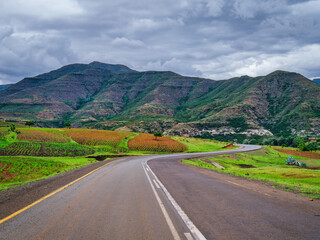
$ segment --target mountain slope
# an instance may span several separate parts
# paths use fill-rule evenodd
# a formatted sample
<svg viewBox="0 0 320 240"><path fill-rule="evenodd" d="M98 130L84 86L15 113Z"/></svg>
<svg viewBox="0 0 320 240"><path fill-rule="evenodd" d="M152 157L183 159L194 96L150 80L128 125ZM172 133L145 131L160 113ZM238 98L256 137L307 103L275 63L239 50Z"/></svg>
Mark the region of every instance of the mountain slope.
<svg viewBox="0 0 320 240"><path fill-rule="evenodd" d="M9 84L5 85L0 85L0 91L4 90L10 87L12 84Z"/></svg>
<svg viewBox="0 0 320 240"><path fill-rule="evenodd" d="M313 79L314 82L318 84L320 84L320 79Z"/></svg>
<svg viewBox="0 0 320 240"><path fill-rule="evenodd" d="M320 118L320 86L299 74L281 71L274 72L266 76L252 77L246 76L220 81L182 76L172 72L158 72L154 71L138 72L121 65L113 65L94 62L90 64L74 64L66 66L54 71L31 78L26 78L5 90L0 92L0 117L18 121L33 120L43 126L62 126L64 121L70 121L75 126L83 126L110 129L121 129L148 132L160 130L171 134L202 135L203 133L218 134L240 133L245 134L267 134L288 135L303 130L312 134L318 134Z"/></svg>

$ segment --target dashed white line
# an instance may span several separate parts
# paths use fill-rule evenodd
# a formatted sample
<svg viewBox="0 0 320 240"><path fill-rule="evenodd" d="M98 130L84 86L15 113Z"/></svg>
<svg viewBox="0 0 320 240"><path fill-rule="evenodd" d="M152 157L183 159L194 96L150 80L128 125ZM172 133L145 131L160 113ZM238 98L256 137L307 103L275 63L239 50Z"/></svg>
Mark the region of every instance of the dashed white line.
<svg viewBox="0 0 320 240"><path fill-rule="evenodd" d="M144 169L145 173L153 191L156 198L164 216L172 234L175 240L181 240L181 239L175 227L174 226L172 221L169 215L164 206L164 205L155 189L149 176L142 162L142 168Z"/></svg>

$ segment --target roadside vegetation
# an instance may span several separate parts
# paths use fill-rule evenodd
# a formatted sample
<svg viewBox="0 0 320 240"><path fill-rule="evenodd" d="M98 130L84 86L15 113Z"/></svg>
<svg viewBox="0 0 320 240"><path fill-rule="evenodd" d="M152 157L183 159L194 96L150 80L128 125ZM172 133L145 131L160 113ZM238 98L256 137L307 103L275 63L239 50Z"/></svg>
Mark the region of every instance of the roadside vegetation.
<svg viewBox="0 0 320 240"><path fill-rule="evenodd" d="M51 176L67 171L93 163L96 160L92 159L83 157L72 158L68 157L59 157L61 158L53 157L32 157L18 156L12 157L4 156L0 156L0 191L15 187L35 180L39 180Z"/></svg>
<svg viewBox="0 0 320 240"><path fill-rule="evenodd" d="M3 125L0 129L0 167L1 171L0 180L0 191L31 181L34 181L95 162L109 159L113 157L128 155L137 155L163 153L214 151L219 150L230 144L226 142L222 143L217 141L200 139L172 137L165 136L161 133L147 134L142 133L109 131L105 130L83 129L70 129L68 125L65 129L43 128L33 128L32 124L24 125L19 125L17 129L15 124Z"/></svg>
<svg viewBox="0 0 320 240"><path fill-rule="evenodd" d="M314 198L320 198L320 159L315 159L299 157L293 157L297 160L306 164L308 166L304 168L296 166L287 165L286 160L289 156L287 154L279 152L269 147L266 147L262 150L249 153L243 153L228 155L223 155L212 157L206 157L184 160L182 161L185 163L212 170L219 172L247 178L251 180L259 180L265 183L270 184L274 187L289 191L293 191L302 195Z"/></svg>
<svg viewBox="0 0 320 240"><path fill-rule="evenodd" d="M236 146L230 145L230 142L222 142L214 140L206 139L194 138L175 136L170 136L170 138L174 140L184 144L187 148L186 152L190 153L195 152L207 152L214 151L225 150L226 146L229 149L233 149L238 147Z"/></svg>

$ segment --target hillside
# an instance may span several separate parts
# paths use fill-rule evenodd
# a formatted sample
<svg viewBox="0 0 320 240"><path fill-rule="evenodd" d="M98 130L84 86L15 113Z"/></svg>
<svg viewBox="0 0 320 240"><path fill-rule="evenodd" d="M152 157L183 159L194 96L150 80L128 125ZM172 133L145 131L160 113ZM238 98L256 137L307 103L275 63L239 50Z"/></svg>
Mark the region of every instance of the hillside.
<svg viewBox="0 0 320 240"><path fill-rule="evenodd" d="M320 84L320 79L313 79L314 82L318 84Z"/></svg>
<svg viewBox="0 0 320 240"><path fill-rule="evenodd" d="M72 64L51 72L25 79L0 92L0 117L14 121L34 120L38 126L54 127L61 127L65 121L70 121L74 127L84 127L117 130L148 132L162 131L168 134L177 135L200 136L215 136L228 134L257 135L290 135L298 132L315 135L319 134L320 124L320 86L299 74L281 71L277 71L265 76L254 77L244 76L220 81L182 76L172 72L159 72L155 71L139 72L130 69L122 65L113 65L95 62L88 64Z"/></svg>
<svg viewBox="0 0 320 240"><path fill-rule="evenodd" d="M4 90L11 86L11 84L6 84L8 85L0 85L0 91Z"/></svg>

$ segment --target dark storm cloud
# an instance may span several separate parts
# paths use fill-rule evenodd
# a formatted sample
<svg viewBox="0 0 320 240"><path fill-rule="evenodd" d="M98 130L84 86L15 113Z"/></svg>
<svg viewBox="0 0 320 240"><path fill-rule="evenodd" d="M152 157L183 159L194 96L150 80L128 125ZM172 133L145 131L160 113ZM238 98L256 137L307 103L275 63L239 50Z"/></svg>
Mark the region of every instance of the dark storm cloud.
<svg viewBox="0 0 320 240"><path fill-rule="evenodd" d="M158 1L142 0L138 1L120 0L116 1L62 0L49 1L33 0L13 0L0 2L0 83L14 82L26 76L30 76L51 70L69 63L99 61L113 63L121 63L138 70L171 70L181 74L221 79L242 75L262 75L278 69L300 72L308 77L320 76L320 29L319 25L320 1L250 0L166 0Z"/></svg>

